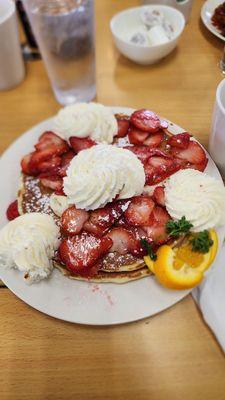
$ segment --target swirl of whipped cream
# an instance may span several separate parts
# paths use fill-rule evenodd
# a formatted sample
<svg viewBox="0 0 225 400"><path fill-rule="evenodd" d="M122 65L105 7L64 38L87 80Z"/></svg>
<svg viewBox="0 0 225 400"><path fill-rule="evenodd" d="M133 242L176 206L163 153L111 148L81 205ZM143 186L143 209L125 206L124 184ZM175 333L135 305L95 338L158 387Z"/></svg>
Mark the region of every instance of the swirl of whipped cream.
<svg viewBox="0 0 225 400"><path fill-rule="evenodd" d="M69 206L67 197L65 196L56 195L55 193L52 193L50 197L50 206L52 210L57 216L61 217L63 213Z"/></svg>
<svg viewBox="0 0 225 400"><path fill-rule="evenodd" d="M194 225L192 231L197 232L220 226L225 224L225 189L222 183L216 179L196 170L189 169L179 171L170 177L165 184L165 201L167 210L173 219L179 219L183 216Z"/></svg>
<svg viewBox="0 0 225 400"><path fill-rule="evenodd" d="M117 121L113 113L109 108L97 103L79 103L62 108L55 117L54 126L55 132L64 139L68 140L70 137L75 136L81 138L90 137L98 143L107 143L109 144L113 142L113 137L117 134L118 128Z"/></svg>
<svg viewBox="0 0 225 400"><path fill-rule="evenodd" d="M53 268L52 261L55 251L58 247L60 234L59 229L50 215L38 213L29 213L20 216L3 227L0 233L0 265L6 268L14 268L24 272L24 277L27 282L31 283L48 277Z"/></svg>
<svg viewBox="0 0 225 400"><path fill-rule="evenodd" d="M89 210L93 210L104 206L115 198L122 199L130 198L143 192L145 181L145 175L143 166L135 154L128 150L109 145L100 144L88 149L81 151L72 160L67 170L67 177L64 178L64 191L68 198L69 204L75 204L77 208Z"/></svg>

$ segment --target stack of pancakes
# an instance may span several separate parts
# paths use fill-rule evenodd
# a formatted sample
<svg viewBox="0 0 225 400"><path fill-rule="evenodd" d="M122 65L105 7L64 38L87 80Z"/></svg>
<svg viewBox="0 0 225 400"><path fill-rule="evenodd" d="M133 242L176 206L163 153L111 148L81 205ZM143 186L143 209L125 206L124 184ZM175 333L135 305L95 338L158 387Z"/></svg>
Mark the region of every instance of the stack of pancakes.
<svg viewBox="0 0 225 400"><path fill-rule="evenodd" d="M151 274L143 259L139 259L129 254L123 256L113 253L108 253L102 260L100 268L94 276L90 278L85 277L78 274L75 274L68 270L66 268L58 259L53 260L54 266L62 272L66 276L72 279L81 280L87 280L93 282L101 282L124 283L142 278ZM39 212L52 215L56 222L59 223L59 219L53 212L50 207L50 197L53 191L41 185L38 178L22 174L18 196L18 205L20 214L23 214L33 212Z"/></svg>

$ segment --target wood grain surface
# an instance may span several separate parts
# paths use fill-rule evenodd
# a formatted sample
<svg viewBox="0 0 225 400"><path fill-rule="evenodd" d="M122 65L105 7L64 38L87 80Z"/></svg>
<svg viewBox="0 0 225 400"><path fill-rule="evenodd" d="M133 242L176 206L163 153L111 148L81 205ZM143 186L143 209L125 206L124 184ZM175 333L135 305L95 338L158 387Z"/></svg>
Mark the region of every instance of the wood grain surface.
<svg viewBox="0 0 225 400"><path fill-rule="evenodd" d="M0 400L72 399L79 400L137 400L225 400L225 368L224 357L215 339L204 323L199 312L190 296L170 309L154 317L135 323L122 326L97 328L75 325L56 320L34 310L15 297L8 289L1 287L0 292ZM135 107L149 107L190 131L207 147L211 118L216 86L222 78L218 65L221 54L223 43L204 28L200 20L200 9L204 1L195 0L191 19L184 32L176 50L164 60L153 66L139 66L121 56L114 46L109 27L110 18L117 12L125 8L138 5L138 0L96 0L97 90L97 100L105 104ZM0 152L4 151L12 142L31 126L52 115L60 108L53 96L42 61L27 63L27 76L22 84L10 91L0 93Z"/></svg>

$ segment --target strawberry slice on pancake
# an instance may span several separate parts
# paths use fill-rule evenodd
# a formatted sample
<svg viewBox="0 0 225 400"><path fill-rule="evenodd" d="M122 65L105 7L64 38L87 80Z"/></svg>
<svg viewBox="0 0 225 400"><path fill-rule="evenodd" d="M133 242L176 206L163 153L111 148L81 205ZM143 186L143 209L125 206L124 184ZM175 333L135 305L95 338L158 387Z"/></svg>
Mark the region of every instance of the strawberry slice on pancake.
<svg viewBox="0 0 225 400"><path fill-rule="evenodd" d="M158 116L153 112L149 110L145 109L141 109L136 111L131 115L130 120L133 125L139 129L145 132L155 133L156 132L160 129L161 123L161 122Z"/></svg>
<svg viewBox="0 0 225 400"><path fill-rule="evenodd" d="M130 122L128 118L124 117L118 117L118 116L116 117L118 126L118 131L116 136L119 138L125 137L127 135L130 124Z"/></svg>
<svg viewBox="0 0 225 400"><path fill-rule="evenodd" d="M89 270L101 257L107 253L112 246L113 243L111 238L109 237L96 238L95 236L88 233L82 233L82 234L67 238L62 241L60 245L59 250L60 257L63 262L66 266L71 272L81 274L88 275Z"/></svg>
<svg viewBox="0 0 225 400"><path fill-rule="evenodd" d="M153 194L153 198L157 204L163 207L165 207L165 197L164 186L157 186L154 190Z"/></svg>
<svg viewBox="0 0 225 400"><path fill-rule="evenodd" d="M18 209L18 201L16 200L10 204L7 209L6 214L7 218L9 221L13 220L19 216L20 215Z"/></svg>
<svg viewBox="0 0 225 400"><path fill-rule="evenodd" d="M92 147L97 144L96 142L89 137L84 138L80 138L73 136L74 137L70 137L69 141L72 148L75 152L75 153L79 153L81 151Z"/></svg>
<svg viewBox="0 0 225 400"><path fill-rule="evenodd" d="M193 168L199 170L203 172L207 165L208 161L206 154L204 150L201 146L200 144L195 141L190 141L187 148L185 149L181 149L173 148L173 152L172 153L176 158L181 160L186 163L186 168Z"/></svg>
<svg viewBox="0 0 225 400"><path fill-rule="evenodd" d="M169 236L166 231L166 224L171 218L167 211L163 208L159 206L155 206L153 210L151 216L148 226L143 227L147 235L147 237L157 245L162 244L168 241L169 240Z"/></svg>
<svg viewBox="0 0 225 400"><path fill-rule="evenodd" d="M89 218L89 214L88 212L84 210L78 209L74 206L71 206L63 212L61 219L61 223L63 231L69 235L75 235L80 233L85 223L88 219Z"/></svg>
<svg viewBox="0 0 225 400"><path fill-rule="evenodd" d="M150 219L150 216L155 205L154 201L149 197L145 196L138 196L133 198L132 199L128 208L125 212L125 217L128 224L136 226L143 226L148 224Z"/></svg>
<svg viewBox="0 0 225 400"><path fill-rule="evenodd" d="M106 237L111 239L113 243L111 249L110 247L110 252L115 252L124 255L128 253L135 254L135 250L138 249L139 242L136 238L134 234L130 231L122 227L115 227L108 233L107 233Z"/></svg>

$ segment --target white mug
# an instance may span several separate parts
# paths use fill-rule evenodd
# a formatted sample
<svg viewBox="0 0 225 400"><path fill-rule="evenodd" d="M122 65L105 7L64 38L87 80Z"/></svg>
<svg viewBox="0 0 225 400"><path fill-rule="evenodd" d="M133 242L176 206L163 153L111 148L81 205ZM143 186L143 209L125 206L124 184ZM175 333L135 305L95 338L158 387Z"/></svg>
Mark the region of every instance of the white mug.
<svg viewBox="0 0 225 400"><path fill-rule="evenodd" d="M209 150L210 154L215 162L219 168L222 175L225 179L225 79L220 82L217 88L213 114L211 132L209 140Z"/></svg>
<svg viewBox="0 0 225 400"><path fill-rule="evenodd" d="M150 4L161 4L173 7L177 9L183 13L186 23L187 23L190 17L192 6L193 0L142 0L141 3L145 5Z"/></svg>
<svg viewBox="0 0 225 400"><path fill-rule="evenodd" d="M5 90L9 89L18 84L24 79L25 71L24 64L21 52L17 22L16 10L15 3L11 0L0 0L0 90Z"/></svg>

